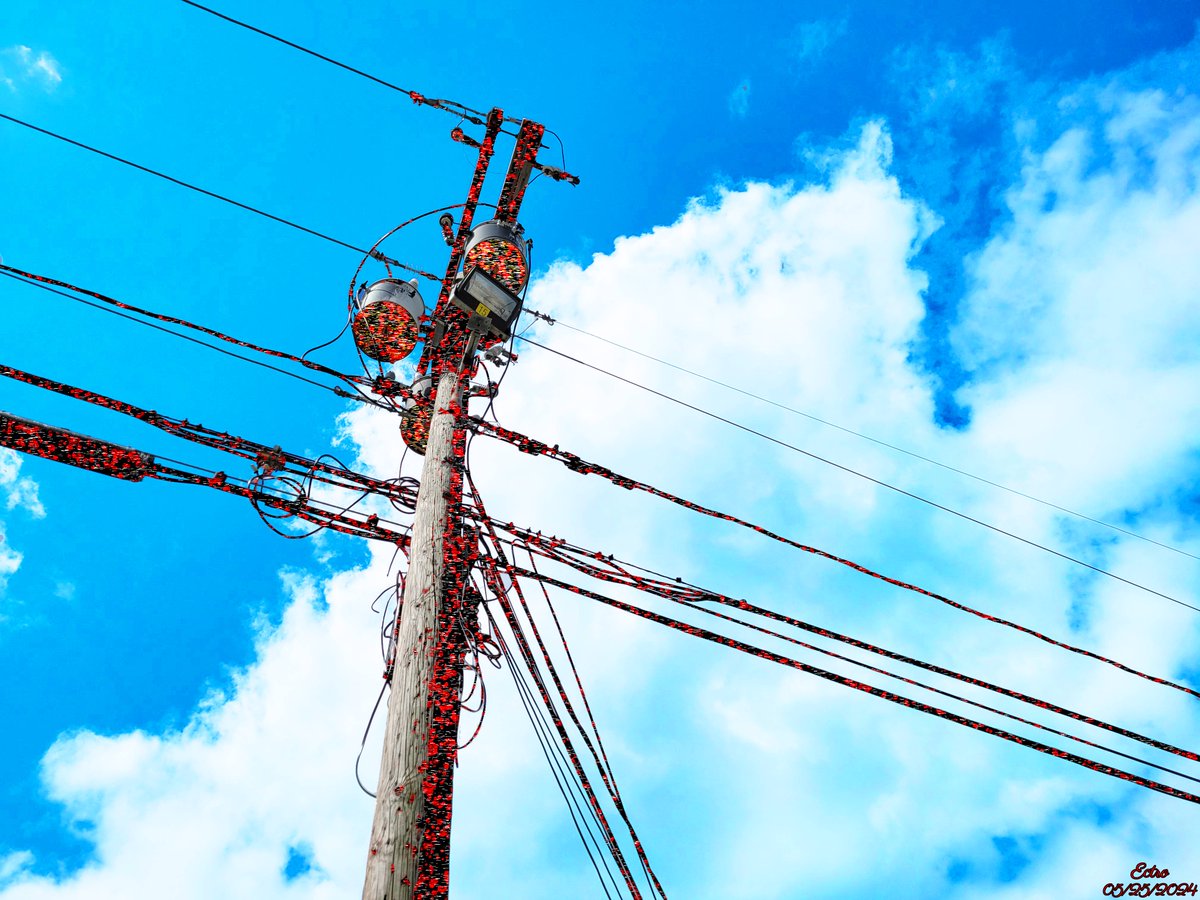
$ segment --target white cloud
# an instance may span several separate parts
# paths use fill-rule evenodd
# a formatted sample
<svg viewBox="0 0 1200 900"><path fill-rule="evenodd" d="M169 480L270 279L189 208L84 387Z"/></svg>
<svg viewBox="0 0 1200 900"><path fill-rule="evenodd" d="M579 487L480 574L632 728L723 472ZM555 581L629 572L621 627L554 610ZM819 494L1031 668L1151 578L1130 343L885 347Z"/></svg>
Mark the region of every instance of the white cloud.
<svg viewBox="0 0 1200 900"><path fill-rule="evenodd" d="M63 80L60 64L48 51L35 51L27 45L14 45L0 50L0 77L12 93L17 92L20 84L27 83L33 84L48 92L55 90Z"/></svg>
<svg viewBox="0 0 1200 900"><path fill-rule="evenodd" d="M21 456L9 448L0 447L0 494L5 495L5 505L8 510L19 508L27 512L35 518L43 518L46 513L38 497L37 485L31 478L20 476ZM4 589L7 579L19 569L23 556L8 543L4 523L0 521L0 592Z"/></svg>
<svg viewBox="0 0 1200 900"><path fill-rule="evenodd" d="M62 803L70 822L96 838L95 860L64 881L31 875L32 857L18 858L3 897L154 897L169 887L181 897L343 897L353 892L364 855L372 803L354 787L352 764L382 666L369 652L378 627L367 607L377 587L359 573L347 573L326 586L329 610L316 609L316 586L301 577L285 576L285 586L292 599L277 630L262 636L256 665L236 676L230 696L210 696L183 731L158 735L136 732L107 737L87 732L63 736L44 757L44 776L49 796ZM283 874L290 847L309 852L315 872L288 884Z"/></svg>
<svg viewBox="0 0 1200 900"><path fill-rule="evenodd" d="M7 582L7 578L16 572L19 568L23 558L22 554L11 547L8 543L4 524L0 521L0 592L3 592ZM0 614L0 620L4 616Z"/></svg>
<svg viewBox="0 0 1200 900"><path fill-rule="evenodd" d="M741 80L730 94L728 100L730 114L736 118L744 118L747 114L749 109L751 85L750 80L746 78Z"/></svg>
<svg viewBox="0 0 1200 900"><path fill-rule="evenodd" d="M844 17L836 20L825 19L808 21L795 27L791 41L792 55L796 62L803 64L810 64L820 59L830 47L846 34L848 29L848 19Z"/></svg>
<svg viewBox="0 0 1200 900"><path fill-rule="evenodd" d="M1034 154L1010 194L1014 223L979 252L956 344L973 365L973 428L958 434L934 426L930 385L907 356L922 320L925 277L910 264L934 219L888 172L892 149L883 123L869 123L855 148L829 158L825 185L751 184L694 202L676 223L623 239L585 267L560 262L531 291L531 304L565 322L636 346L881 438L1101 516L1132 509L1149 535L1200 553L1200 534L1176 494L1197 489L1197 292L1200 276L1186 236L1197 234L1196 113L1183 100L1113 90L1101 126ZM824 896L971 897L1088 895L1151 857L1193 881L1199 815L1188 805L938 720L567 598L555 600L631 812L670 895L697 898ZM353 895L359 886L372 805L354 789L350 769L379 672L369 600L387 581L382 551L367 571L340 575L325 586L291 577L292 603L228 698L213 698L179 734L65 735L45 757L46 789L96 841L95 861L61 882L31 873L29 856L9 856L3 900L85 897L327 897ZM1200 640L1195 615L1105 580L1077 583L1063 563L525 346L496 406L504 424L630 475L1171 678L1194 659ZM777 548L643 494L626 492L479 437L470 461L491 512L942 664L1193 747L1200 735L1194 702L828 564ZM583 897L597 889L504 674L489 672L489 717L457 773L454 896ZM1076 531L1050 512L693 380L558 327L539 327L544 340L571 354L1042 542L1071 549L1180 597L1200 594L1195 567L1134 539ZM366 467L392 476L399 449L391 419L358 409L343 422ZM319 874L284 883L288 847L309 847ZM1113 144L1110 164L1088 169L1088 139ZM1029 860L1009 885L1002 846ZM909 694L911 688L863 674L864 680ZM1072 603L1088 613L1073 630ZM363 765L371 784L378 751Z"/></svg>
<svg viewBox="0 0 1200 900"><path fill-rule="evenodd" d="M5 494L7 510L12 510L19 507L35 518L44 518L45 510L39 499L37 484L30 477L19 477L21 458L19 454L8 448L0 447L0 490Z"/></svg>

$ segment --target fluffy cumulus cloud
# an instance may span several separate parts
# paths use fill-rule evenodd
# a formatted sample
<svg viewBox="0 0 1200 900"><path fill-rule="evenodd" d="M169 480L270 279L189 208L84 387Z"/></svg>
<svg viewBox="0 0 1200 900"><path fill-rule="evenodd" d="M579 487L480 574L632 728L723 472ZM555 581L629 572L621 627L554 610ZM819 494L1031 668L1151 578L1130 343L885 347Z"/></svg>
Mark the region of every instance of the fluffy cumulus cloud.
<svg viewBox="0 0 1200 900"><path fill-rule="evenodd" d="M345 897L360 871L372 807L353 785L352 767L363 722L373 700L362 690L379 679L379 663L367 650L376 639L374 618L359 600L367 591L361 573L348 573L324 585L322 597L314 584L295 574L284 577L291 601L279 626L260 636L257 663L235 677L230 694L209 696L183 731L160 734L137 732L108 736L85 732L61 737L44 758L44 780L49 797L62 804L71 825L96 843L92 862L62 880L29 874L37 861L29 852L16 852L0 863L5 897L153 897L168 892L185 897Z"/></svg>
<svg viewBox="0 0 1200 900"><path fill-rule="evenodd" d="M9 511L19 508L27 512L35 518L44 518L45 511L39 499L37 483L29 477L20 475L21 455L8 448L0 448L0 491L5 495L5 506Z"/></svg>
<svg viewBox="0 0 1200 900"><path fill-rule="evenodd" d="M939 220L890 175L892 147L885 122L868 123L855 146L831 158L822 184L749 184L694 201L675 223L623 239L585 266L558 263L532 287L529 303L560 320L533 333L540 343L1180 598L1200 596L1195 560L958 475L623 351L565 326L606 336L777 401L1198 554L1199 274L1193 244L1200 227L1200 113L1190 95L1106 82L1066 98L1092 111L1028 151L1025 168L1008 192L1008 223L977 250L953 344L971 378L963 393L975 416L963 432L936 426L931 376L912 362L928 281L913 260ZM1139 860L1157 861L1185 880L1200 881L1195 807L944 721L563 595L555 601L630 812L669 895L689 898L1085 896L1123 878ZM370 600L388 581L386 552L323 585L290 575L291 606L228 696L211 698L181 733L62 736L43 761L46 789L97 849L83 869L54 879L22 847L0 862L2 900L78 897L343 897L358 891L372 804L354 788L350 767L379 675ZM1197 614L555 356L524 344L496 405L503 424L649 482L1161 676L1196 681ZM737 529L477 437L469 461L491 513L630 560L1187 747L1200 739L1195 700ZM464 897L582 898L601 894L505 672L488 671L488 717L457 771L453 895ZM1177 777L791 645L770 646L818 665L1150 777L1181 783ZM395 422L362 409L343 422L363 469L394 475ZM1066 720L1054 726L1178 769L1148 749ZM1050 717L963 690L970 698L1050 724ZM903 670L945 691L964 686ZM379 749L369 744L363 770L374 773Z"/></svg>
<svg viewBox="0 0 1200 900"><path fill-rule="evenodd" d="M37 485L30 477L20 475L21 458L17 453L7 448L0 448L0 495L4 496L6 510L20 509L35 518L45 517L45 511L39 499ZM4 522L0 521L0 591L4 588L7 578L18 570L23 556L8 543Z"/></svg>
<svg viewBox="0 0 1200 900"><path fill-rule="evenodd" d="M26 85L32 85L48 92L54 91L63 80L60 64L47 50L36 51L27 45L14 45L0 50L0 80L13 94Z"/></svg>

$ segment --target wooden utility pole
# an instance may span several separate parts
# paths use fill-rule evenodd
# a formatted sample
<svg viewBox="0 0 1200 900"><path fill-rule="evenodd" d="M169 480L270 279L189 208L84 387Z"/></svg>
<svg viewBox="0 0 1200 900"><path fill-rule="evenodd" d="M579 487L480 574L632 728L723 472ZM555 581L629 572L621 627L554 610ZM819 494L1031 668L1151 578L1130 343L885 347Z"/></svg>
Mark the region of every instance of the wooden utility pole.
<svg viewBox="0 0 1200 900"><path fill-rule="evenodd" d="M362 900L406 900L445 895L446 885L428 883L444 880L448 862L450 810L461 680L462 638L457 612L448 607L459 598L447 598L447 543L457 524L448 520L461 498L461 476L454 478L455 450L464 438L456 416L461 407L461 385L458 367L448 367L438 378L413 527L408 570L395 635L395 652L384 744Z"/></svg>
<svg viewBox="0 0 1200 900"><path fill-rule="evenodd" d="M474 372L476 350L507 338L524 302L518 295L528 278L528 258L517 216L534 167L555 180L578 183L576 176L536 162L545 126L529 120L521 120L511 161L495 208L495 219L472 231L473 217L505 115L495 107L487 115L482 141L471 140L455 127L451 138L478 149L476 168L462 212L419 370L436 377L424 463L411 537L408 574L394 632L387 723L362 900L428 900L447 896L452 793L464 658L469 630L476 625L478 597L469 584L470 558L477 540L463 526L461 511L465 440L463 383ZM449 241L452 223L443 224Z"/></svg>

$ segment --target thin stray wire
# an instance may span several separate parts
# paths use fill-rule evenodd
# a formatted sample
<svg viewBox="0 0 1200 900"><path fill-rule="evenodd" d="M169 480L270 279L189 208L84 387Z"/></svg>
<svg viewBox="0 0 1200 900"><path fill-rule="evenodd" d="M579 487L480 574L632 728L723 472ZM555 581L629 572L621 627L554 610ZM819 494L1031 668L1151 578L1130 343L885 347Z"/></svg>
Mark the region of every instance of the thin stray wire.
<svg viewBox="0 0 1200 900"><path fill-rule="evenodd" d="M526 337L521 337L522 341L655 395L796 452L948 513L1056 556L1060 558L1200 613L1200 608L1102 568L1001 528L897 486L881 480L719 415L552 348Z"/></svg>
<svg viewBox="0 0 1200 900"><path fill-rule="evenodd" d="M181 0L186 4L230 23L246 29L367 79L380 85L404 94L415 100L419 97L430 105L458 115L476 125L484 125L484 120L475 117L488 115L483 112L453 101L426 99L418 92L407 89L274 34L190 0ZM463 111L474 115L462 115ZM508 116L505 121L512 121Z"/></svg>
<svg viewBox="0 0 1200 900"><path fill-rule="evenodd" d="M4 119L32 130L160 178L196 192L227 203L246 211L251 212L353 251L360 253L368 252L357 246L276 215L174 177L140 164L9 115L0 112L0 119ZM436 276L385 257L385 261L390 264L429 279L440 281Z"/></svg>
<svg viewBox="0 0 1200 900"><path fill-rule="evenodd" d="M340 391L333 386L321 383L265 362L248 357L134 316L116 309L75 296L47 285L25 279L7 272L0 271L0 275L10 278L20 283L47 291L102 311L116 315L142 325L164 332L223 354L288 376L342 396L348 396L345 391ZM368 398L363 398L363 402L373 402Z"/></svg>
<svg viewBox="0 0 1200 900"><path fill-rule="evenodd" d="M551 748L560 755L562 750L550 740L548 724L536 720L542 716L541 708L535 702L532 690L525 681L489 607L484 603L484 610L506 661L520 700L534 731L540 747L550 767L552 775L561 794L567 802L568 811L585 850L595 870L607 898L611 899L607 884L599 869L601 864L619 896L621 892L618 882L608 866L608 862L583 811L584 804L580 804L575 795L575 783L569 776L569 767L560 758L552 757ZM599 864L593 855L587 839L596 847ZM569 792L564 786L564 782L574 788ZM579 819L576 818L575 808L579 806ZM560 766L562 770L561 781L559 771Z"/></svg>
<svg viewBox="0 0 1200 900"><path fill-rule="evenodd" d="M377 797L376 793L372 792L363 785L359 772L359 766L367 738L377 711L388 686L388 682L385 681L378 696L368 720L356 759L354 769L356 781L361 790L373 799Z"/></svg>
<svg viewBox="0 0 1200 900"><path fill-rule="evenodd" d="M1200 556L1179 548L1040 498L885 441L865 434L773 400L625 345L532 310L526 311L552 325L558 324L568 329L649 360L808 419L991 486L1073 516L1127 535L1199 561Z"/></svg>

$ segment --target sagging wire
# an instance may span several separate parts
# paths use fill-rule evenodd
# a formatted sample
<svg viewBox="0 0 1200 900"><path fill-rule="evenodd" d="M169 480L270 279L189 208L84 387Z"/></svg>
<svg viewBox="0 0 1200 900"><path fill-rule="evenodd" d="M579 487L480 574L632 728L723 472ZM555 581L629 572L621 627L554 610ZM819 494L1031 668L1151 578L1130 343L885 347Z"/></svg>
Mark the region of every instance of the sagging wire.
<svg viewBox="0 0 1200 900"><path fill-rule="evenodd" d="M341 488L345 487L317 474L317 467L325 455L337 460L329 454L323 454L300 476L286 469L276 469L271 462L264 463L261 457L256 462L256 473L250 480L250 486L255 489L263 489L270 483L277 483L286 486L285 492L291 492L290 503L308 503L313 501L313 485L315 480ZM273 526L268 519L284 519L290 517L285 514L274 515L263 511L253 500L254 507L267 526L287 539L303 539L312 536L323 528L319 527L302 534L292 534L281 531ZM356 499L345 505L324 504L336 510L342 516L376 493L372 489L367 488L358 492ZM392 521L382 519L374 514L375 521ZM389 496L394 507L398 508L394 498ZM339 461L339 465L346 471L351 471ZM288 474L275 474L279 470Z"/></svg>
<svg viewBox="0 0 1200 900"><path fill-rule="evenodd" d="M1200 755L1039 699L875 646L705 589L635 576L626 570L622 562L577 548L571 548L571 553L562 553L563 546L556 541L547 546L535 538L514 542L530 553L531 563L535 553L594 578L629 587L696 609L706 614L810 650L1048 732L1199 783L1200 779L1155 763L1062 731L791 637L782 633L699 605L703 601L719 603L862 649L882 656L989 690L1037 707L1148 745L1193 761L1200 761ZM535 564L530 569L539 574Z"/></svg>
<svg viewBox="0 0 1200 900"><path fill-rule="evenodd" d="M813 554L906 590L931 598L958 610L1029 635L1059 648L1100 661L1126 672L1156 683L1176 689L1200 698L1200 692L1172 681L1145 673L1097 653L1055 639L1020 624L983 612L921 587L883 574L853 561L784 536L735 516L706 507L583 459L577 455L475 417L468 418L476 430L511 444L521 451L534 456L546 456L581 474L595 474L629 490L640 490L702 514L747 528L771 539L807 553Z"/></svg>
<svg viewBox="0 0 1200 900"><path fill-rule="evenodd" d="M544 345L529 338L521 338L525 342L642 390L790 450L957 517L1067 561L1184 607L1200 612L1200 608L1105 569L940 503L842 464L760 431L617 374L605 369Z"/></svg>

